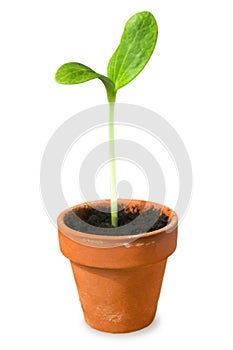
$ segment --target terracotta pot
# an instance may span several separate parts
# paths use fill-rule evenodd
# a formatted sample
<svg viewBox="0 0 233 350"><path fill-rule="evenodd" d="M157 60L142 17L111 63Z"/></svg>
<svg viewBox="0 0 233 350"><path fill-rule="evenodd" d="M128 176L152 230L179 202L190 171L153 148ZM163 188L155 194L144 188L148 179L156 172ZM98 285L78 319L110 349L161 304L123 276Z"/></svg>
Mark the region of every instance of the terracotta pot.
<svg viewBox="0 0 233 350"><path fill-rule="evenodd" d="M109 200L81 204L66 210L58 216L58 227L60 247L63 254L70 260L86 322L92 327L102 331L114 333L124 333L138 330L147 326L153 321L156 311L166 264L168 256L172 254L176 248L178 219L176 213L167 207L155 203L136 200L131 200L128 206L128 211L138 206L141 211L143 207L160 209L168 216L170 221L167 226L157 231L130 236L101 236L75 231L64 224L64 215L74 208L84 209L90 206L109 206ZM119 204L126 205L127 200L119 200Z"/></svg>

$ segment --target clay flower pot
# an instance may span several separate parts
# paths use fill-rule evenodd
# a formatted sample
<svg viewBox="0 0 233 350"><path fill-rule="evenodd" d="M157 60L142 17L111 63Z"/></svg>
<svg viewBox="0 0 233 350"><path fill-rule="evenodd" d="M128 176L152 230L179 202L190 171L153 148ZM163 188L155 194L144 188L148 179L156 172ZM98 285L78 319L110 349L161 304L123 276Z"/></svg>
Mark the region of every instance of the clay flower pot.
<svg viewBox="0 0 233 350"><path fill-rule="evenodd" d="M161 229L152 232L129 236L108 236L82 233L70 228L64 223L64 216L74 208L84 209L93 204L97 205L109 206L109 201L104 201L85 203L66 210L59 215L58 220L59 243L62 253L70 260L86 322L92 327L102 331L114 333L124 333L138 330L147 326L154 320L168 256L172 254L176 248L178 219L176 213L167 207L155 203L136 200L131 200L128 210L137 207L141 208L145 206L149 208L161 209L163 213L169 216L169 224ZM127 200L119 200L119 204L126 204Z"/></svg>

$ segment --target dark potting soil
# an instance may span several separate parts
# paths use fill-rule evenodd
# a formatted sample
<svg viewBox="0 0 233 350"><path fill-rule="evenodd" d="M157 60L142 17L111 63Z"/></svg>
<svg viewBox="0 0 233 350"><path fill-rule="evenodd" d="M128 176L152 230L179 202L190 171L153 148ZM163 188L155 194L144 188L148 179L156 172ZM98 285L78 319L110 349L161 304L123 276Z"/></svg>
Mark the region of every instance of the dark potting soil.
<svg viewBox="0 0 233 350"><path fill-rule="evenodd" d="M75 210L71 211L65 215L64 222L69 228L86 233L93 234L110 236L133 235L147 232L151 232L162 228L169 223L169 217L159 210L155 210L154 208L148 209L140 213L139 208L134 208L133 212L124 211L122 207L118 206L118 227L113 227L111 224L111 215L109 212L103 211L97 208L91 208Z"/></svg>

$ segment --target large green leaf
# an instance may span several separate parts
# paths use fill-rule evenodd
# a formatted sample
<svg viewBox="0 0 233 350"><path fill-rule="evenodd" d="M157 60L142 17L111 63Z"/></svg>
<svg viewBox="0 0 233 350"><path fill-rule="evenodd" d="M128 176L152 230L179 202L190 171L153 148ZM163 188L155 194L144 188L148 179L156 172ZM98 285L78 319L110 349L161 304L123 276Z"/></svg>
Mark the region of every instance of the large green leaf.
<svg viewBox="0 0 233 350"><path fill-rule="evenodd" d="M139 74L148 62L154 50L157 41L158 29L156 21L153 15L149 12L140 12L131 17L127 22L119 45L117 49L111 58L108 65L108 76L115 84L115 89L116 91L127 84Z"/></svg>

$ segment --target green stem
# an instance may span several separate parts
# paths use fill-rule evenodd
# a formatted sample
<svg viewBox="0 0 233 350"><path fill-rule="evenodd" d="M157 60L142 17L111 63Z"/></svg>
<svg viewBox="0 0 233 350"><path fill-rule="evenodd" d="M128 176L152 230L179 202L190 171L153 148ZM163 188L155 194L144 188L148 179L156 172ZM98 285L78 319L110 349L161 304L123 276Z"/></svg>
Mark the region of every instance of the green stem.
<svg viewBox="0 0 233 350"><path fill-rule="evenodd" d="M114 138L114 110L116 98L116 94L115 85L113 81L112 81L107 77L100 75L99 77L105 86L107 94L107 96L109 104L109 143L110 165L110 177L111 207L111 223L113 227L117 227L118 225L118 205L117 200L116 177L115 155Z"/></svg>
<svg viewBox="0 0 233 350"><path fill-rule="evenodd" d="M118 211L117 198L116 177L115 155L114 138L114 112L115 102L109 102L109 143L110 163L110 171L111 191L111 220L112 226L117 227L118 225Z"/></svg>

